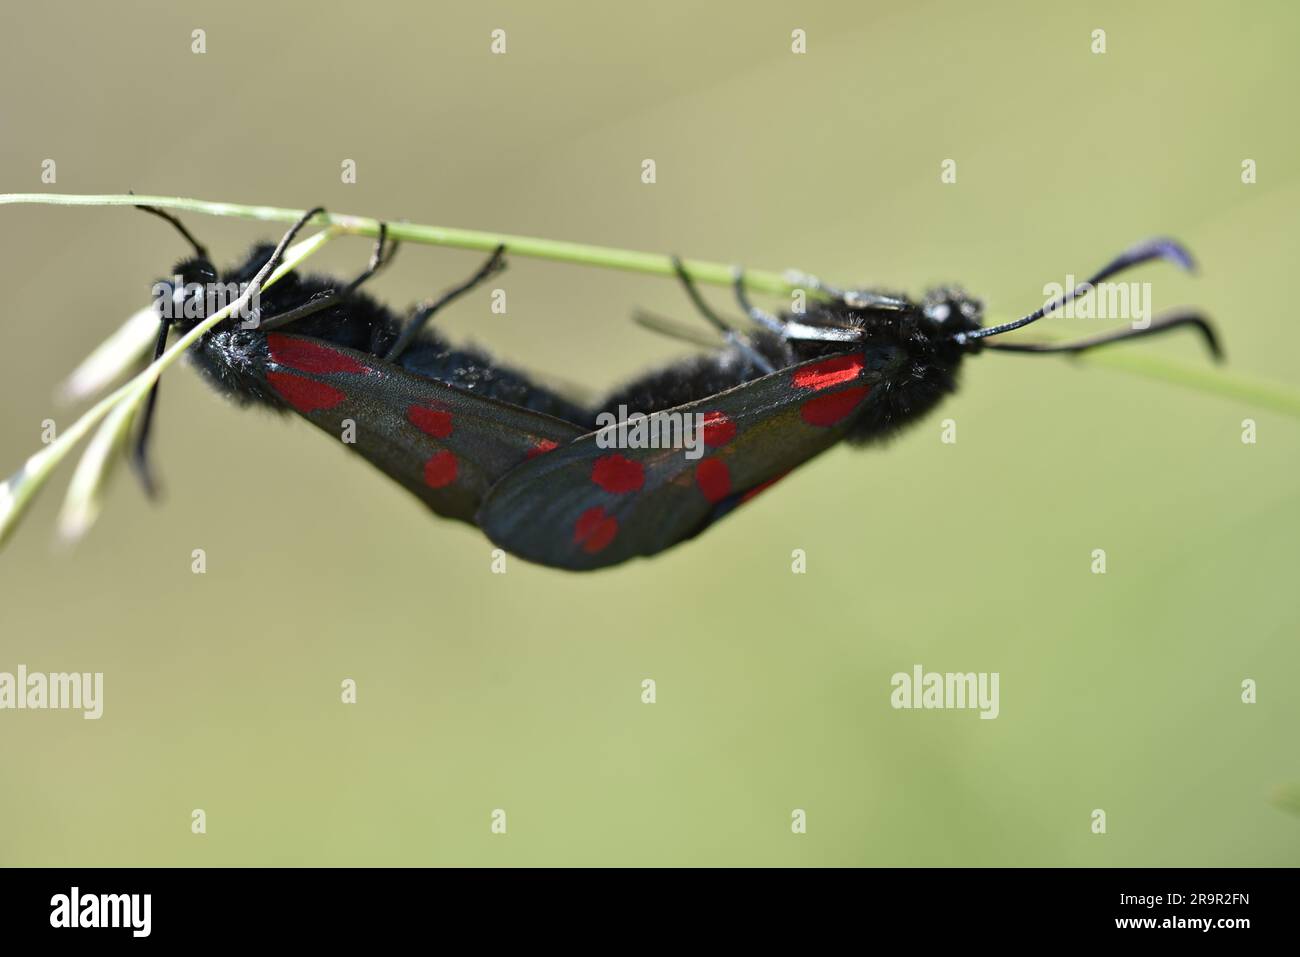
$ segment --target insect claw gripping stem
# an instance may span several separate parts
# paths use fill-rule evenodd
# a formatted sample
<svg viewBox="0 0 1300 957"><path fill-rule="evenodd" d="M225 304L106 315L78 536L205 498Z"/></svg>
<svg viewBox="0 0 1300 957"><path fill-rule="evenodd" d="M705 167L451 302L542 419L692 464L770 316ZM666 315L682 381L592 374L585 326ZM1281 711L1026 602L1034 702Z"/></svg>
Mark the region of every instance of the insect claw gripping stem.
<svg viewBox="0 0 1300 957"><path fill-rule="evenodd" d="M784 338L786 334L784 323L777 317L753 305L749 299L745 290L744 272L743 267L736 265L733 269L733 289L739 305L749 318L758 325Z"/></svg>
<svg viewBox="0 0 1300 957"><path fill-rule="evenodd" d="M341 299L352 293L391 262L400 244L396 241L388 244L386 253L387 224L380 221L378 236L367 267L340 291L330 290L320 293L299 307L261 321L260 314L255 316L258 322L258 327L264 331L275 329L329 308Z"/></svg>
<svg viewBox="0 0 1300 957"><path fill-rule="evenodd" d="M687 272L681 259L674 254L672 261L675 272L685 288L690 299L704 318L718 329L730 344L741 351L753 365L765 374L770 374L775 371L772 365L753 345L748 337L728 326L711 308L704 300Z"/></svg>
<svg viewBox="0 0 1300 957"><path fill-rule="evenodd" d="M902 310L908 308L908 301L897 297L860 289L843 289L830 285L814 275L795 270L787 270L786 279L796 285L803 286L838 300L851 308L890 310Z"/></svg>
<svg viewBox="0 0 1300 957"><path fill-rule="evenodd" d="M378 235L367 267L345 287L344 295L353 292L380 271L389 265L394 257L400 245L399 241L395 240L390 243L386 243L388 230L387 223L380 221Z"/></svg>
<svg viewBox="0 0 1300 957"><path fill-rule="evenodd" d="M741 306L756 323L790 341L796 340L838 342L856 342L862 337L857 330L838 327L820 327L790 320L782 320L753 306L748 299L744 289L743 272L736 266L733 272L733 288ZM797 282L796 276L816 280L803 274L789 273L792 282Z"/></svg>
<svg viewBox="0 0 1300 957"><path fill-rule="evenodd" d="M471 291L477 286L506 267L505 256L506 248L505 243L497 246L492 254L479 270L466 281L448 290L436 299L429 300L414 309L411 317L402 329L396 341L384 358L390 362L395 362L414 340L423 328L441 308L457 298Z"/></svg>

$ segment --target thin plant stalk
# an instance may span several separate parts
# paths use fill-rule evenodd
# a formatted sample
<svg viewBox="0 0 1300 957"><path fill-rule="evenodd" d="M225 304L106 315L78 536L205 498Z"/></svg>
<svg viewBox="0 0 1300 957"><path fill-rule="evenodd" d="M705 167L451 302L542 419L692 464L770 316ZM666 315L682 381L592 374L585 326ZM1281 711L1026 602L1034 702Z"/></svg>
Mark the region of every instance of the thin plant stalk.
<svg viewBox="0 0 1300 957"><path fill-rule="evenodd" d="M504 244L511 255L623 270L675 278L673 259L665 255L511 234L390 221L387 226L389 237L407 242L488 251ZM1081 358L1086 361L1240 400L1300 417L1300 390L1278 383L1255 380L1217 370L1148 355L1110 353ZM217 202L179 197L143 196L129 194L91 195L39 193L0 194L0 205L29 204L76 206L128 206L144 204L186 212L278 222L294 222L304 211L280 207ZM745 269L746 286L751 291L785 296L800 288L813 298L822 294L808 285L810 277L800 273ZM329 225L345 233L377 237L380 223L375 218L325 212L312 219L313 224ZM727 285L734 281L734 265L690 259L683 261L687 272L697 283Z"/></svg>
<svg viewBox="0 0 1300 957"><path fill-rule="evenodd" d="M486 251L505 245L510 255L608 268L675 278L674 260L668 255L503 233L398 222L386 222L387 237L405 242ZM86 206L122 206L147 205L179 211L275 222L295 222L306 210L216 202L176 197L131 195L78 195L43 193L19 194L0 194L0 205L27 204ZM760 293L787 294L803 287L806 276L745 269L746 288ZM310 225L331 226L350 234L378 237L380 221L374 218L326 212L311 219ZM682 262L690 276L700 284L729 285L733 282L734 265L691 259Z"/></svg>

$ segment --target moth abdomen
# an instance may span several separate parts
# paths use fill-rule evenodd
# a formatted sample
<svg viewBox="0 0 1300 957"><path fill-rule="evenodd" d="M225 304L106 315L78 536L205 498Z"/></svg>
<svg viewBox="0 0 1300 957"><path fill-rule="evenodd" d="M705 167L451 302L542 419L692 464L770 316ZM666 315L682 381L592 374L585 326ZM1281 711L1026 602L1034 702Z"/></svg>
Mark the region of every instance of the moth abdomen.
<svg viewBox="0 0 1300 957"><path fill-rule="evenodd" d="M389 363L388 354L398 341L405 321L397 313L372 297L332 277L291 272L258 296L255 321L235 315L205 335L191 353L192 361L212 386L242 404L263 404L282 411L293 406L276 389L275 357L269 352L262 322L274 325L277 331L306 337L373 357L376 364ZM427 327L390 363L415 374L477 394L583 425L590 424L591 412L556 392L538 384L522 372L497 365L486 353L473 349L458 349ZM219 284L227 300L241 290L271 254L272 246L256 244L246 259L220 275L205 259L189 259L176 266L176 274L184 284L207 288ZM335 299L306 315L283 324L273 324L274 319L331 297ZM182 330L194 326L207 312L213 298L206 296L201 308L179 321ZM174 289L174 279L163 284L169 290Z"/></svg>
<svg viewBox="0 0 1300 957"><path fill-rule="evenodd" d="M615 413L622 407L631 412L651 414L684 405L744 384L766 374L752 359L732 345L707 353L694 355L646 373L614 391L604 399L599 410ZM786 339L761 331L752 337L753 347L776 369L786 368L796 360Z"/></svg>

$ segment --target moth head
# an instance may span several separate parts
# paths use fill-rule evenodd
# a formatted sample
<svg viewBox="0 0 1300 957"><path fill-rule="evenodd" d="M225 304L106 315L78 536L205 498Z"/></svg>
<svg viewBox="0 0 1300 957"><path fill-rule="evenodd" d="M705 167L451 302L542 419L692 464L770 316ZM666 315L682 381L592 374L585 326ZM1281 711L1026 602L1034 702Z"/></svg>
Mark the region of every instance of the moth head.
<svg viewBox="0 0 1300 957"><path fill-rule="evenodd" d="M934 335L954 336L960 333L970 333L982 327L983 303L957 286L942 286L928 290L920 304L922 320Z"/></svg>
<svg viewBox="0 0 1300 957"><path fill-rule="evenodd" d="M188 331L206 316L213 290L218 284L220 279L217 269L206 258L195 257L180 261L174 268L171 275L155 283L152 289L154 309L161 321L176 328L182 334Z"/></svg>

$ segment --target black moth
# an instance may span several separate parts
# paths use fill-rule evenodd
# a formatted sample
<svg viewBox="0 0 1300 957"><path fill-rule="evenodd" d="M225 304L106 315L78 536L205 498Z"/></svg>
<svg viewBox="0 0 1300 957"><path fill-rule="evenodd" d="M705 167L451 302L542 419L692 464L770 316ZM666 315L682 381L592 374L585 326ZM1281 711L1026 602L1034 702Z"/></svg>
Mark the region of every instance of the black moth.
<svg viewBox="0 0 1300 957"><path fill-rule="evenodd" d="M963 357L984 350L1078 353L1101 345L1187 326L1201 331L1215 357L1221 356L1212 327L1196 313L1169 314L1148 324L1066 344L1000 343L988 339L1034 322L1122 270L1159 258L1191 268L1188 253L1170 239L1145 242L1121 255L1081 285L1018 321L982 329L982 304L954 286L932 290L920 300L876 291L844 291L808 282L826 301L811 301L804 314L769 315L748 302L739 270L734 292L756 329L748 335L732 330L708 308L679 264L678 272L698 309L726 338L726 346L643 375L591 409L473 350L455 348L427 326L437 309L504 268L502 247L467 281L415 309L405 321L359 289L396 251L382 229L368 267L351 282L291 273L262 293L254 323L228 318L202 337L190 354L211 385L237 401L298 413L336 438L353 428L351 447L442 515L476 524L500 547L537 563L573 570L595 569L660 552L695 535L793 469L838 442L869 443L916 421L954 390ZM175 225L196 249L160 287L178 319L162 319L158 351L172 326L187 332L207 313L201 290L215 283L259 282L313 210L274 247L256 246L245 261L222 273L174 216L149 208ZM136 464L151 488L145 454L152 399L136 443ZM694 332L644 316L644 323L693 340ZM674 435L695 436L695 444L655 440Z"/></svg>

